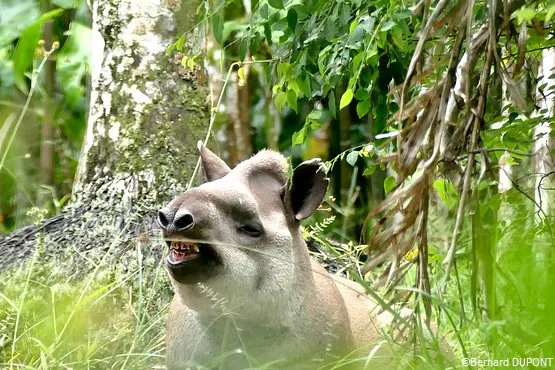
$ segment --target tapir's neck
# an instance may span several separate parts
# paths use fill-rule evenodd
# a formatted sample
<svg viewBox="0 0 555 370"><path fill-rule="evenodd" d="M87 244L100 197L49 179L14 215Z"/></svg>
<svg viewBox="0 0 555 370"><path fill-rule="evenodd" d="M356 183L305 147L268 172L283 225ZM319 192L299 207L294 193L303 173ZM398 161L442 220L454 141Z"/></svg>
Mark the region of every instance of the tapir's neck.
<svg viewBox="0 0 555 370"><path fill-rule="evenodd" d="M299 317L306 305L313 301L313 297L316 291L315 283L311 265L311 260L304 240L300 231L292 232L291 244L293 244L290 255L290 269L283 267L291 272L284 275L288 280L282 289L263 296L255 292L251 295L247 293L235 294L220 291L209 282L197 284L185 285L174 282L174 287L184 304L197 312L208 320L213 320L216 316L229 315L249 321L258 322L268 326L288 326L295 325Z"/></svg>

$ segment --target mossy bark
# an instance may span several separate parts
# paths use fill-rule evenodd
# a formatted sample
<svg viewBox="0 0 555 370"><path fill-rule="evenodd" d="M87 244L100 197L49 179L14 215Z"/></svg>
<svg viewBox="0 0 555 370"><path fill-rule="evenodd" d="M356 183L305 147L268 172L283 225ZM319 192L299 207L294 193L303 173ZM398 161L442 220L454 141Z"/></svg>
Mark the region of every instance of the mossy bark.
<svg viewBox="0 0 555 370"><path fill-rule="evenodd" d="M94 266L98 260L124 263L137 260L135 244L143 246L142 257L151 257L154 264L164 248L158 237L154 220L157 208L184 189L192 174L197 161L196 142L206 135L209 122L209 102L202 57L204 42L203 28L197 22L197 2L181 0L144 1L124 0L100 0L93 2L93 69L90 111L87 130L72 199L62 214L0 238L0 270L25 262L39 244L44 247L41 257L49 258L53 257ZM181 52L166 53L167 46L184 33L186 42ZM196 55L194 71L180 65L184 55Z"/></svg>

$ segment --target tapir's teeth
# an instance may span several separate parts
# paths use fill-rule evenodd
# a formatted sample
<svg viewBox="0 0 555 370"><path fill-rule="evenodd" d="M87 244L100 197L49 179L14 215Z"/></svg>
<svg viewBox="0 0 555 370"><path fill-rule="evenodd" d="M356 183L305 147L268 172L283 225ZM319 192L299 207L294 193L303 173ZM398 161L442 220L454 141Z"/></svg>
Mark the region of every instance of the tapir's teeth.
<svg viewBox="0 0 555 370"><path fill-rule="evenodd" d="M170 247L171 249L182 252L190 252L192 247L195 252L198 253L200 252L198 244L187 244L186 242L178 241L172 241Z"/></svg>

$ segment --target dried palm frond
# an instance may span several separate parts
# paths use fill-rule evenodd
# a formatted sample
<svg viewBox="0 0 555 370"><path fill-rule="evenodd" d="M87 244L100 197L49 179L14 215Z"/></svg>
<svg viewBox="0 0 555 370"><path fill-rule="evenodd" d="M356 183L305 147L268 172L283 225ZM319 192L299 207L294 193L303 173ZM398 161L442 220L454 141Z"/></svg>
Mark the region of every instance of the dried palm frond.
<svg viewBox="0 0 555 370"><path fill-rule="evenodd" d="M418 14L428 15L422 29L401 90L400 110L392 117L398 124L397 150L395 154L396 186L389 195L366 219L379 217L379 222L373 226L368 243L369 258L362 271L366 273L376 267L389 261L388 268L377 285L385 285L396 282L407 271L407 253L416 247L418 253L408 263L417 263L417 280L414 289L422 297L426 314L429 319L431 303L429 298L430 288L427 261L428 253L427 226L429 207L429 196L433 189L433 182L439 175L440 163L454 163L464 152L468 154L452 240L445 260L447 280L454 260L455 248L470 186L485 108L490 77L498 73L518 108L526 112L526 104L515 83L499 57L497 41L501 32L508 32L507 23L511 13L524 4L524 0L511 0L500 9L495 0L488 3L488 15L484 18L476 18L473 1L461 0L449 9L447 0L441 0L432 7L431 2L421 2ZM425 77L434 73L430 67L425 71L416 71L423 54L432 60L443 60L445 56L433 54L441 52L432 47L433 43L427 42L432 31L443 33L444 39L448 39L451 52L448 67L441 79L428 88L420 85ZM518 42L519 55L523 48L521 37ZM410 95L416 86L419 93Z"/></svg>

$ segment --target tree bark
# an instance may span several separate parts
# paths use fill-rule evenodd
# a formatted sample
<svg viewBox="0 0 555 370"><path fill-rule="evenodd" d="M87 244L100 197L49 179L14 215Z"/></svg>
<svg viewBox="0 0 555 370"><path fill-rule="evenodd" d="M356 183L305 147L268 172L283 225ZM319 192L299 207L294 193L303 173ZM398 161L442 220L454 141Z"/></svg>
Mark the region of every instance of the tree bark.
<svg viewBox="0 0 555 370"><path fill-rule="evenodd" d="M555 184L555 159L553 153L555 146L555 137L552 132L551 127L548 119L555 116L555 99L552 94L555 89L555 85L551 77L555 72L555 48L549 48L542 51L542 57L539 69L539 75L541 79L538 85L543 85L544 94L538 90L537 97L537 101L540 111L545 110L543 114L545 118L534 129L533 168L536 175L535 186L535 197L536 205L535 214L538 222L541 218L552 216L555 211L552 190Z"/></svg>
<svg viewBox="0 0 555 370"><path fill-rule="evenodd" d="M93 2L93 61L91 101L87 129L71 201L60 215L0 238L0 270L23 263L39 245L42 258L60 258L66 261L76 261L92 266L101 258L124 263L124 256L130 261L135 261L133 238L150 255L159 256L164 249L158 239L154 220L158 207L183 189L192 175L197 159L196 142L205 135L209 120L208 92L203 60L204 34L196 19L197 1L115 0L98 0ZM167 46L186 31L184 53L166 53ZM196 56L194 70L185 69L180 63L184 55Z"/></svg>

